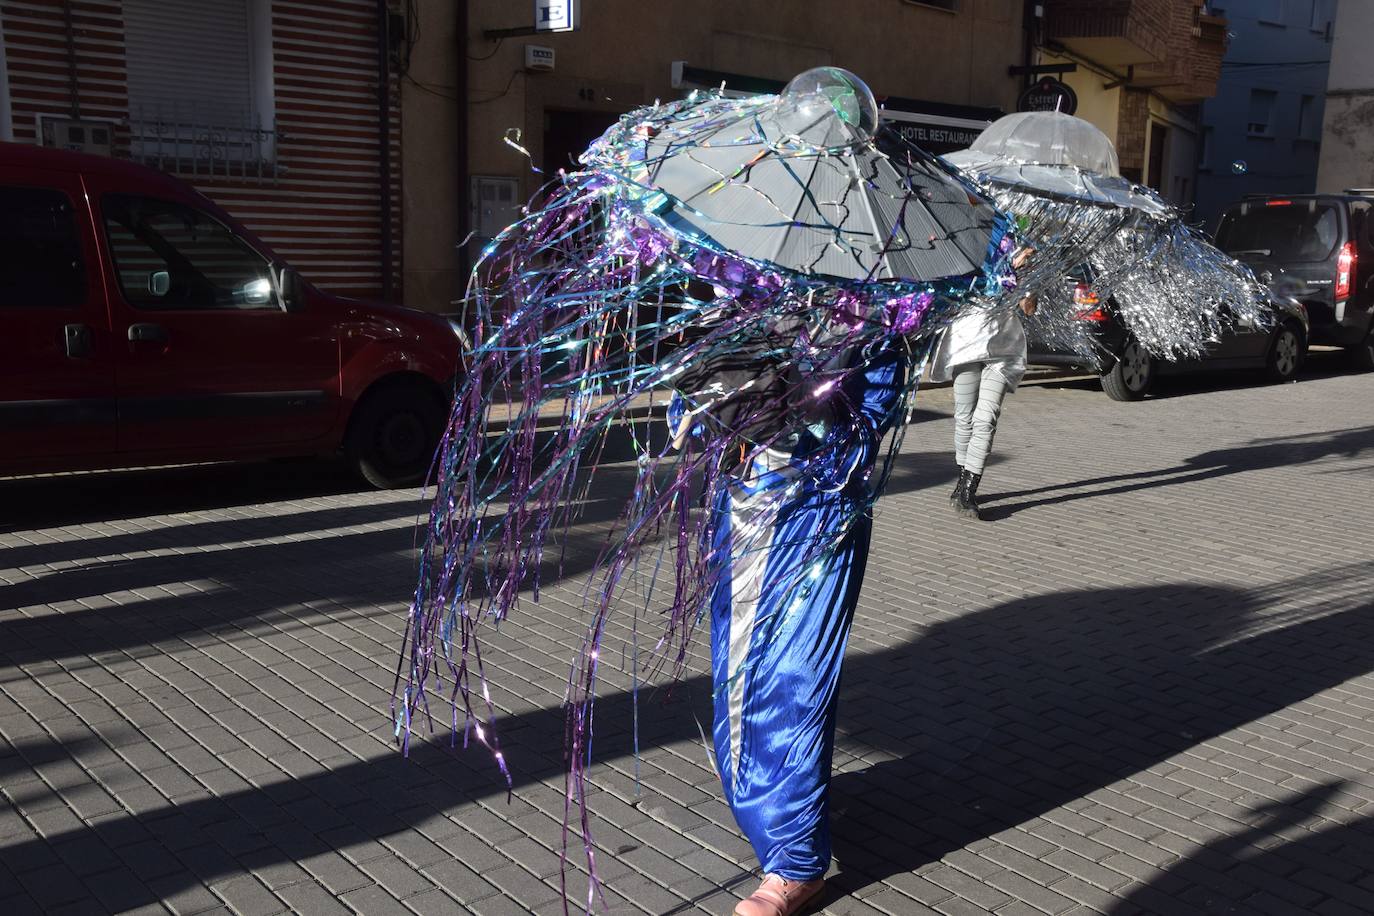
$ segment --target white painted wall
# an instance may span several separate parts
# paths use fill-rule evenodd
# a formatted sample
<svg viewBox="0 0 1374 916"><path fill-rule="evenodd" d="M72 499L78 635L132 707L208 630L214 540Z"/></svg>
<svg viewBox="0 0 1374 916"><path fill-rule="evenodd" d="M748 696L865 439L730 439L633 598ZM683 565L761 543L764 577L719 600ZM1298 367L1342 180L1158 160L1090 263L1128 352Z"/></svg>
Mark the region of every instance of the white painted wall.
<svg viewBox="0 0 1374 916"><path fill-rule="evenodd" d="M1374 90L1374 55L1368 54L1368 46L1374 34L1374 3L1367 0L1344 0L1338 3L1333 31L1332 56L1328 80L1328 91L1353 90Z"/></svg>
<svg viewBox="0 0 1374 916"><path fill-rule="evenodd" d="M1368 53L1369 38L1374 35L1374 3L1369 0L1346 0L1338 4L1333 36L1332 56L1323 122L1322 144L1316 190L1323 192L1336 192L1349 187L1374 187L1374 56Z"/></svg>

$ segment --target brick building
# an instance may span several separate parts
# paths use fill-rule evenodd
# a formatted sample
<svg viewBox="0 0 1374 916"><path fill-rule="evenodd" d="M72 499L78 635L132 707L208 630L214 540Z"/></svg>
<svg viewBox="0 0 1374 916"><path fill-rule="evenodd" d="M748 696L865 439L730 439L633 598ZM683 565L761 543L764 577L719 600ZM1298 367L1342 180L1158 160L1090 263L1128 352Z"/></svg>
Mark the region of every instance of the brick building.
<svg viewBox="0 0 1374 916"><path fill-rule="evenodd" d="M188 180L240 218L313 282L344 295L397 297L401 294L400 116L395 65L405 33L379 0L200 0L172 3L161 0L4 0L0 5L0 139L88 150L142 161Z"/></svg>
<svg viewBox="0 0 1374 916"><path fill-rule="evenodd" d="M1073 66L1059 76L1078 96L1078 114L1104 130L1116 143L1123 175L1152 186L1179 205L1190 204L1194 198L1200 137L1198 103L1214 94L1226 45L1226 20L1210 13L1204 0L1044 0L1042 19L1035 25L1036 61L1041 67Z"/></svg>

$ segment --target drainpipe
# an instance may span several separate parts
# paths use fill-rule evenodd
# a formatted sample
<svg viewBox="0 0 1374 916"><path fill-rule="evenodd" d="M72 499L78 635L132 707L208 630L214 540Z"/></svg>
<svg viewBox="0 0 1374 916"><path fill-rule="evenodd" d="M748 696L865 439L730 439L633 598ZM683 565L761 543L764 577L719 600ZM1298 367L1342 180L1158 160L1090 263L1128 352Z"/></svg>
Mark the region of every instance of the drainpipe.
<svg viewBox="0 0 1374 916"><path fill-rule="evenodd" d="M471 263L470 245L464 240L472 228L469 224L471 213L471 192L468 159L469 139L468 70L469 4L464 0L457 2L457 70L455 83L456 109L456 142L458 227L457 238L463 242L457 251L459 295L465 295Z"/></svg>
<svg viewBox="0 0 1374 916"><path fill-rule="evenodd" d="M80 111L77 60L75 45L75 31L73 19L71 0L64 0L63 8L65 24L70 90L70 112L73 120L79 120L81 116Z"/></svg>
<svg viewBox="0 0 1374 916"><path fill-rule="evenodd" d="M1041 0L1025 0L1023 8L1023 65L1026 69L1023 78L1023 88L1029 88L1032 84L1034 77L1029 68L1033 65L1033 58L1035 39L1035 34L1039 21L1036 12Z"/></svg>
<svg viewBox="0 0 1374 916"><path fill-rule="evenodd" d="M14 141L13 122L5 47L3 20L3 14L0 12L0 141Z"/></svg>
<svg viewBox="0 0 1374 916"><path fill-rule="evenodd" d="M382 300L391 301L393 290L392 264L393 258L391 181L390 118L391 114L390 83L389 14L387 0L377 0L378 133L379 139L381 240Z"/></svg>

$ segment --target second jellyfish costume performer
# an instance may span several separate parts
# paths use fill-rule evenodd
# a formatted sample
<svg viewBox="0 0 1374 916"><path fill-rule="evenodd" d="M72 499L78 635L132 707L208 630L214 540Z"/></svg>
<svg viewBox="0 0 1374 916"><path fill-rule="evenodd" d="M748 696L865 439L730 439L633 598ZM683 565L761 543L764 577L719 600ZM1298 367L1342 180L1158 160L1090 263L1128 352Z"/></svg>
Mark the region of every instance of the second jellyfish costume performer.
<svg viewBox="0 0 1374 916"><path fill-rule="evenodd" d="M475 341L436 465L436 489L393 707L397 739L407 749L416 726L432 725L430 697L442 698L455 742L483 742L508 773L482 657L482 629L540 596L541 578L559 571L557 544L607 473L629 478L615 488L624 504L585 586L587 632L567 682L566 834L581 838L588 861L587 907L595 906L599 886L586 797L596 683L608 640L638 638L644 614L656 616L648 652L628 651L636 694L640 676L683 673L697 625L710 616L717 763L727 800L767 874L795 881L822 876L830 859L827 806L837 682L867 556L872 504L884 486L930 335L964 310L1013 308L1022 295L1055 283L1070 264L1046 249L1013 279L1008 222L963 177L879 125L873 95L848 71L824 68L799 75L781 95L732 100L711 92L630 113L587 150L581 171L558 174L516 223L486 246L466 298Z"/></svg>

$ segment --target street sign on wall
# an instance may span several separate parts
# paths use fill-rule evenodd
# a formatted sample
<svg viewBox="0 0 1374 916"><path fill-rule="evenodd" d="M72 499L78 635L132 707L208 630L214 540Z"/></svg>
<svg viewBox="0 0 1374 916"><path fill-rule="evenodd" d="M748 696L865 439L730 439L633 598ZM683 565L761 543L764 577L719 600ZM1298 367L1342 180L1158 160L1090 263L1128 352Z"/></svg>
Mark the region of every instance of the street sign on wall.
<svg viewBox="0 0 1374 916"><path fill-rule="evenodd" d="M535 0L535 30L542 32L565 32L580 29L580 0Z"/></svg>
<svg viewBox="0 0 1374 916"><path fill-rule="evenodd" d="M1070 115L1075 113L1077 105L1077 96L1072 88L1058 79L1046 76L1030 87L1023 91L1018 100L1018 111L1056 111Z"/></svg>

